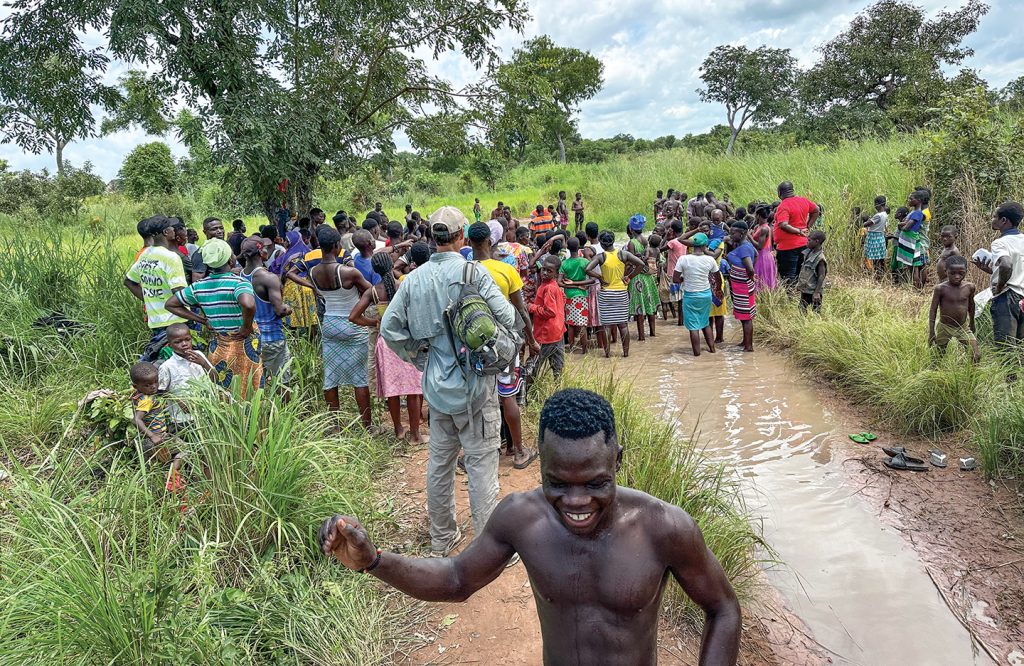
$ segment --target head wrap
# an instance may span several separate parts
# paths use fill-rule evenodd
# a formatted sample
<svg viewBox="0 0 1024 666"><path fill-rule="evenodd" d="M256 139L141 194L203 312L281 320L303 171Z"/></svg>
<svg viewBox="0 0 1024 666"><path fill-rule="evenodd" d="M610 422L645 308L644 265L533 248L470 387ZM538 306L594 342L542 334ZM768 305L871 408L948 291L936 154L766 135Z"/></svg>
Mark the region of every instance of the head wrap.
<svg viewBox="0 0 1024 666"><path fill-rule="evenodd" d="M703 247L708 245L709 240L707 235L703 233L699 233L694 235L691 240L694 246L699 247Z"/></svg>
<svg viewBox="0 0 1024 666"><path fill-rule="evenodd" d="M494 220L486 222L490 230L490 240L492 244L496 246L501 240L504 234L504 229L501 223Z"/></svg>
<svg viewBox="0 0 1024 666"><path fill-rule="evenodd" d="M301 233L297 230L293 230L286 233L286 238L288 245L288 250L272 262L269 268L272 272L279 275L283 275L288 264L292 259L296 258L301 259L304 255L310 251L310 247L302 241Z"/></svg>
<svg viewBox="0 0 1024 666"><path fill-rule="evenodd" d="M232 255L232 251L230 246L225 240L214 238L207 241L201 248L203 261L210 269L217 269L226 266L230 260Z"/></svg>
<svg viewBox="0 0 1024 666"><path fill-rule="evenodd" d="M629 229L633 231L638 232L643 230L646 224L646 218L641 214L636 214L631 217L628 223Z"/></svg>

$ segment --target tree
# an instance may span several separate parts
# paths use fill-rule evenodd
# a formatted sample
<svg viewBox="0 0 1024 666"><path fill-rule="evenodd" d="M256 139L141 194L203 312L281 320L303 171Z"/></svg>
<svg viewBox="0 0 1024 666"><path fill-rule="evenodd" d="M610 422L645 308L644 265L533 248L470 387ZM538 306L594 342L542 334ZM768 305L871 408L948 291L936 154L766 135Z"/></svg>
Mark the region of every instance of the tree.
<svg viewBox="0 0 1024 666"><path fill-rule="evenodd" d="M944 68L962 63L974 51L962 45L963 40L976 30L988 7L977 0L970 0L956 11L942 11L929 21L921 7L898 0L881 0L854 18L848 29L820 48L821 60L802 77L800 85L801 99L809 115L818 116L840 116L849 121L875 122L884 115L902 127L915 126L924 121L919 113L906 118L900 110L935 106L945 90Z"/></svg>
<svg viewBox="0 0 1024 666"><path fill-rule="evenodd" d="M706 87L696 90L704 102L721 103L726 107L731 136L726 149L726 154L731 155L738 135L748 122L762 124L785 116L790 109L795 77L795 60L790 54L788 49L779 49L762 46L752 51L744 46L723 45L715 48L705 59L700 69L700 76Z"/></svg>
<svg viewBox="0 0 1024 666"><path fill-rule="evenodd" d="M1007 84L999 93L999 103L1008 109L1014 111L1019 111L1024 109L1024 76L1020 76Z"/></svg>
<svg viewBox="0 0 1024 666"><path fill-rule="evenodd" d="M178 180L178 170L168 146L160 141L137 146L129 153L122 164L119 174L123 191L130 196L139 199L156 195L172 194L176 189Z"/></svg>
<svg viewBox="0 0 1024 666"><path fill-rule="evenodd" d="M581 103L597 94L603 86L603 63L587 51L557 46L548 35L540 35L515 50L510 61L501 65L494 74L494 82L499 92L489 118L491 143L522 160L527 143L540 140L545 147L558 147L560 162L565 162L565 139L576 135L575 117Z"/></svg>
<svg viewBox="0 0 1024 666"><path fill-rule="evenodd" d="M367 3L356 0L278 2L203 0L41 0L16 5L6 21L17 26L31 21L32 14L45 13L61 23L79 28L66 38L77 44L85 33L104 36L104 47L117 59L149 72L148 78L166 86L199 116L220 160L245 182L270 216L280 183L287 178L300 212L310 206L319 173L329 165L356 161L371 153L394 151L393 131L414 125L432 112L449 110L466 91L455 90L450 82L429 73L424 59L457 50L476 67L491 66L496 58L499 30L521 30L527 16L525 0L399 0L387 3ZM52 43L50 29L33 36L42 44Z"/></svg>
<svg viewBox="0 0 1024 666"><path fill-rule="evenodd" d="M0 143L16 143L24 151L36 154L47 152L54 154L58 176L64 172L63 150L73 139L93 136L95 131L94 107L109 108L120 102L116 88L103 84L102 75L108 60L99 49L86 49L80 44L73 26L43 12L25 10L19 21L5 20L0 38Z"/></svg>

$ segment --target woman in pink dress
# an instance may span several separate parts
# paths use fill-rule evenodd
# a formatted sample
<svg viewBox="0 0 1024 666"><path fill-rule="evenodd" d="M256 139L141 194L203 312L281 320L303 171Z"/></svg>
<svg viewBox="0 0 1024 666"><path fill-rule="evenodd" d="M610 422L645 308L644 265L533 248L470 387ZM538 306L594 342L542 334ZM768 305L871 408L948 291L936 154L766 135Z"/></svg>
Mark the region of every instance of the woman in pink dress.
<svg viewBox="0 0 1024 666"><path fill-rule="evenodd" d="M769 222L770 209L766 206L760 206L755 213L755 227L751 237L754 245L757 250L757 255L754 265L755 276L754 281L754 291L758 292L773 289L777 286L778 280L777 266L773 250L771 226Z"/></svg>
<svg viewBox="0 0 1024 666"><path fill-rule="evenodd" d="M376 344L376 376L377 398L386 400L397 439L408 437L410 442L416 444L424 442L429 438L420 434L422 399L422 374L414 366L398 357L387 345L382 336L378 336ZM381 277L381 281L371 289L366 290L352 310L349 319L354 324L367 327L378 326L389 303L394 297L398 287L393 274L394 266L389 253L381 252L371 256L372 270ZM409 426L407 430L401 423L401 396L406 398ZM364 311L372 305L378 309L378 316L374 319L363 317Z"/></svg>

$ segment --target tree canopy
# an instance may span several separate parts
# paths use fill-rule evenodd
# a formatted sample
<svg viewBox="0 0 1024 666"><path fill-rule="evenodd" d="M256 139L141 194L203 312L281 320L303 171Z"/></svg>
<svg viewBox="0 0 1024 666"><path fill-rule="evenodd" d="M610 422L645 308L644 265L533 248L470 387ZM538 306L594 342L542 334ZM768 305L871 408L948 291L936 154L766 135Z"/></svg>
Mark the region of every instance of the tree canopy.
<svg viewBox="0 0 1024 666"><path fill-rule="evenodd" d="M963 45L963 40L976 30L988 7L977 0L970 0L960 9L940 12L930 20L921 7L898 0L880 0L855 17L847 29L820 48L821 59L801 78L801 99L808 115L820 118L829 131L878 126L888 122L904 127L917 126L921 121L920 107L934 106L945 90L943 67L960 65L973 51Z"/></svg>
<svg viewBox="0 0 1024 666"><path fill-rule="evenodd" d="M500 151L521 159L528 143L538 142L548 151L558 150L561 161L565 162L565 139L576 136L576 116L580 104L598 93L603 85L603 63L588 52L574 48L557 46L549 36L542 35L526 42L521 48L515 50L511 59L497 68L493 79L499 93L493 100L488 120L490 141Z"/></svg>
<svg viewBox="0 0 1024 666"><path fill-rule="evenodd" d="M144 81L133 81L140 90L159 90L195 111L221 160L237 169L256 197L269 210L282 179L291 181L300 211L309 206L318 174L327 164L342 164L378 151L393 151L393 130L412 127L432 114L452 108L464 92L428 72L425 60L456 49L476 67L495 63L498 30L521 28L527 16L526 0L399 0L385 4L354 1L265 3L258 0L169 0L157 3L144 0L15 0L5 24L12 34L25 35L29 26L36 26L30 40L44 46L62 38L71 50L84 51L81 42L83 33L105 36L104 50L112 57L149 72ZM19 64L20 73L43 61L41 48L38 56ZM106 62L94 62L92 68L101 71Z"/></svg>
<svg viewBox="0 0 1024 666"><path fill-rule="evenodd" d="M37 154L47 152L54 154L58 175L64 172L63 150L73 139L93 136L97 127L92 107L110 108L119 103L120 98L116 89L103 83L102 75L109 61L100 49L88 49L81 44L74 30L76 24L64 22L60 16L41 11L26 12L16 20L12 17L5 21L0 39L0 143L14 143L26 152Z"/></svg>
<svg viewBox="0 0 1024 666"><path fill-rule="evenodd" d="M772 48L763 46L753 50L743 46L722 45L715 48L705 59L700 68L700 76L705 85L697 91L703 101L723 104L726 108L731 135L726 150L727 155L732 153L737 137L748 122L756 124L765 123L786 116L791 107L796 68L796 62L787 49Z"/></svg>

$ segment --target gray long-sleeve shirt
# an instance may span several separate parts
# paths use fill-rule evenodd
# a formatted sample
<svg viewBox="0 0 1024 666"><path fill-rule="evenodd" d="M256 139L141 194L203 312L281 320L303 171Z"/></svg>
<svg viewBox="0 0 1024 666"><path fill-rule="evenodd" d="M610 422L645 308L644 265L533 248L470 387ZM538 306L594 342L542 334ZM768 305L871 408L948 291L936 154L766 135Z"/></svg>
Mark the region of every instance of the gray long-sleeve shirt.
<svg viewBox="0 0 1024 666"><path fill-rule="evenodd" d="M388 345L399 357L412 363L423 370L422 385L424 396L431 409L443 414L456 415L474 411L495 387L495 378L476 375L471 369L460 369L459 359L449 339L443 315L446 308L458 298L465 260L456 252L434 253L428 263L416 269L405 278L386 310L380 324L380 334ZM486 269L477 265L473 281L498 321L511 329L515 323L515 310L501 292Z"/></svg>

